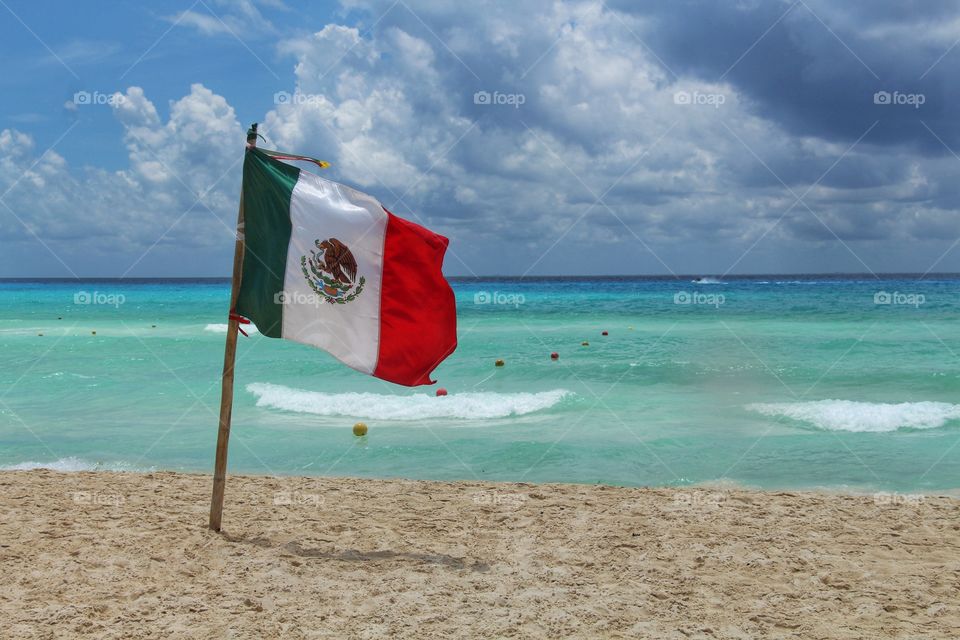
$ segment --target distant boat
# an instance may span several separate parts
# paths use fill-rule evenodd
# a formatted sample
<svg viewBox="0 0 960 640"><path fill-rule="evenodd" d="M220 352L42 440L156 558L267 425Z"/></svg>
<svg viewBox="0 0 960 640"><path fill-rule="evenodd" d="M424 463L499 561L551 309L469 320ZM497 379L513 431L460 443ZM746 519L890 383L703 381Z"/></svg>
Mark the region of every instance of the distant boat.
<svg viewBox="0 0 960 640"><path fill-rule="evenodd" d="M697 277L690 282L697 284L723 284L722 281L716 278L708 277Z"/></svg>

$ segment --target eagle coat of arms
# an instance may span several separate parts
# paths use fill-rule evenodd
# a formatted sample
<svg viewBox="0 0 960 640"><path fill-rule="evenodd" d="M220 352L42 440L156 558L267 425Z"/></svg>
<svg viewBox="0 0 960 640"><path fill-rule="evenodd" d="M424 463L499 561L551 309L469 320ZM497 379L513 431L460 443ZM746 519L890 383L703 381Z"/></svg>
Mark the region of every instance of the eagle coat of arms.
<svg viewBox="0 0 960 640"><path fill-rule="evenodd" d="M356 260L347 245L334 237L323 240L317 239L315 242L316 250L310 249L310 257L305 255L301 257L302 272L313 290L330 304L345 304L355 300L362 292L366 279L361 275L357 280L358 268Z"/></svg>

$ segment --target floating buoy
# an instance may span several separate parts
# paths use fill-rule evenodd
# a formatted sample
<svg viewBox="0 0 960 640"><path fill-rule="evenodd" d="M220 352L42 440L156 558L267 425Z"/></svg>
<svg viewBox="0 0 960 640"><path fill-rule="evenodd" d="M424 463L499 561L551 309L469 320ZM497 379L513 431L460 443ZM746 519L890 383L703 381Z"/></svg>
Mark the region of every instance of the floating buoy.
<svg viewBox="0 0 960 640"><path fill-rule="evenodd" d="M438 388L436 391L436 396L439 397L443 396L447 396L448 394L447 390L444 388Z"/></svg>
<svg viewBox="0 0 960 640"><path fill-rule="evenodd" d="M589 342L588 341L584 341L580 344L583 346L589 346Z"/></svg>
<svg viewBox="0 0 960 640"><path fill-rule="evenodd" d="M357 422L353 427L353 434L356 436L361 437L366 435L368 431L368 428L366 424L362 422Z"/></svg>
<svg viewBox="0 0 960 640"><path fill-rule="evenodd" d="M608 336L608 331L604 330L601 334L603 336Z"/></svg>
<svg viewBox="0 0 960 640"><path fill-rule="evenodd" d="M505 363L504 364L504 360L500 359L497 359L495 362L495 366L498 367L503 367Z"/></svg>
<svg viewBox="0 0 960 640"><path fill-rule="evenodd" d="M550 355L551 359L555 360L559 359L559 354L556 352L552 352Z"/></svg>

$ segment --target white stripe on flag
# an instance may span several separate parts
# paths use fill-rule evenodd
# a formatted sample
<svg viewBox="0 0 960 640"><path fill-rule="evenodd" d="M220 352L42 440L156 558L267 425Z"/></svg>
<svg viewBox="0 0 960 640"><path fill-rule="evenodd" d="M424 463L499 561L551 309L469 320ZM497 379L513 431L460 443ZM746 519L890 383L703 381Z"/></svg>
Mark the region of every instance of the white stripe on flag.
<svg viewBox="0 0 960 640"><path fill-rule="evenodd" d="M286 302L283 311L282 337L324 349L350 367L370 375L376 369L379 350L380 322L380 301L387 216L379 202L370 196L302 171L292 193L290 204L291 231L284 280ZM355 299L344 304L331 304L315 292L303 274L301 256L311 257L311 250L317 251L316 242L337 238L350 249L358 265L356 280L364 278L363 290Z"/></svg>

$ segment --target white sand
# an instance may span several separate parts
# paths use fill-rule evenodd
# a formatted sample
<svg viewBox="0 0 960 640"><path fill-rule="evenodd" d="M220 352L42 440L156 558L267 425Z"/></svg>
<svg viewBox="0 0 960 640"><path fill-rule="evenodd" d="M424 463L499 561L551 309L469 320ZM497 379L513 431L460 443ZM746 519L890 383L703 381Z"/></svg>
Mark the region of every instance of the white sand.
<svg viewBox="0 0 960 640"><path fill-rule="evenodd" d="M223 536L205 529L211 482L207 476L166 473L143 474L26 472L0 472L0 638L470 638L960 638L960 502L950 498L894 499L809 493L694 490L642 490L590 486L457 483L294 478L228 477Z"/></svg>

